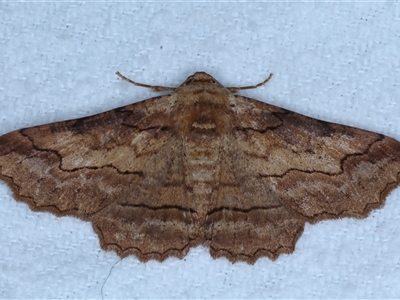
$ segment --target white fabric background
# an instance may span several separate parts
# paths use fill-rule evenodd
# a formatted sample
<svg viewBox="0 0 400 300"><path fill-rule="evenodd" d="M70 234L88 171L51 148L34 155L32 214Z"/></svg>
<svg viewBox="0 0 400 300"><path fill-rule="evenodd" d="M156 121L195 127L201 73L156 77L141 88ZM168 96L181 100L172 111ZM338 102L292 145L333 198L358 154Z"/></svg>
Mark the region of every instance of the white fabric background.
<svg viewBox="0 0 400 300"><path fill-rule="evenodd" d="M400 59L400 8L398 3L91 3L1 3L0 8L0 134L24 127L90 115L154 96L150 90L132 86L118 79L114 73L118 70L134 80L150 84L176 86L196 71L206 71L226 86L249 85L261 81L272 71L275 77L265 86L241 94L317 118L371 130L400 139ZM400 188L391 193L383 209L375 211L365 220L344 219L307 225L293 255L282 255L275 263L264 257L251 266L245 263L232 264L225 259L213 260L204 247L193 248L184 260L171 258L162 263L153 261L143 264L132 256L119 261L115 253L102 251L90 224L73 218L59 218L47 213L33 213L25 204L14 201L10 188L0 183L0 298L169 298L391 298L400 297Z"/></svg>

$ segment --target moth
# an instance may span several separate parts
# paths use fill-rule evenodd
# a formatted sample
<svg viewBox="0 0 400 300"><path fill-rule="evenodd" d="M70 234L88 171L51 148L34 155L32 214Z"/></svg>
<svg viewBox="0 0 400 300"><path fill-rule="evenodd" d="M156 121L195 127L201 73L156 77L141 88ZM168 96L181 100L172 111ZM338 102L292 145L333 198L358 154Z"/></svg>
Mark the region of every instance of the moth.
<svg viewBox="0 0 400 300"><path fill-rule="evenodd" d="M321 121L252 99L233 94L243 89L254 88L266 83L270 78L255 86L226 88L205 72L196 72L176 88L153 86L137 83L117 73L123 79L136 85L151 88L156 91L172 90L172 94L156 97L89 117L27 128L11 132L0 137L0 177L12 188L15 198L28 204L32 210L50 212L58 216L72 216L91 222L103 249L115 251L119 256L135 255L143 262L153 259L162 261L171 256L183 258L192 246L203 245L209 247L212 258L225 257L232 262L241 261L253 263L260 257L267 257L273 260L283 253L292 253L307 221L313 224L322 220L346 217L365 218L372 210L382 206L386 197L400 182L400 142L384 135L350 127Z"/></svg>

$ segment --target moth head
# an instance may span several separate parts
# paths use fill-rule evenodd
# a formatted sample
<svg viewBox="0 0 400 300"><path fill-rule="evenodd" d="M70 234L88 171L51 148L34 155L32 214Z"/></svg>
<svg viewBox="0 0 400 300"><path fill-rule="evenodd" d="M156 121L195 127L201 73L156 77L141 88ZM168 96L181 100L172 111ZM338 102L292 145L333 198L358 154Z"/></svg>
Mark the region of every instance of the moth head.
<svg viewBox="0 0 400 300"><path fill-rule="evenodd" d="M197 72L187 78L187 79L179 86L182 87L190 85L203 84L208 84L215 85L221 87L223 87L217 80L210 75L204 72Z"/></svg>

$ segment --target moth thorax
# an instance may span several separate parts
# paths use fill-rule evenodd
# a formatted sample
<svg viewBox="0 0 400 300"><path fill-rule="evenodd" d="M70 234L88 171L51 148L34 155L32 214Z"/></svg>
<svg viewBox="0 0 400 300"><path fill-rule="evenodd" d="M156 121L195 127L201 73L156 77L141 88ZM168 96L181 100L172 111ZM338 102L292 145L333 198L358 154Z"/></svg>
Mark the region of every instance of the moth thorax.
<svg viewBox="0 0 400 300"><path fill-rule="evenodd" d="M203 114L205 113L201 114L192 122L191 127L192 130L205 131L203 132L211 131L211 132L216 130L217 126L216 122L213 117L214 116L210 116L210 114Z"/></svg>

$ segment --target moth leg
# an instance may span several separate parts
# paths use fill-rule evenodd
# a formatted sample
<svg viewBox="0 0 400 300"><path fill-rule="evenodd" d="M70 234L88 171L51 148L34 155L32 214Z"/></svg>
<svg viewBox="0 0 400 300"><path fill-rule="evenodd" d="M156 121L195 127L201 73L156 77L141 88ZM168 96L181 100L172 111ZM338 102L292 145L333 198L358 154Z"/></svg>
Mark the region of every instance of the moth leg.
<svg viewBox="0 0 400 300"><path fill-rule="evenodd" d="M157 86L144 84L136 82L126 77L119 72L117 71L116 73L119 77L128 82L137 86L148 88L152 89L152 90L157 92L164 91L174 90L177 88L173 87Z"/></svg>
<svg viewBox="0 0 400 300"><path fill-rule="evenodd" d="M265 84L272 78L273 74L271 72L267 79L255 85L239 87L227 87L227 88L231 93L235 93L241 90L250 89L254 89Z"/></svg>

